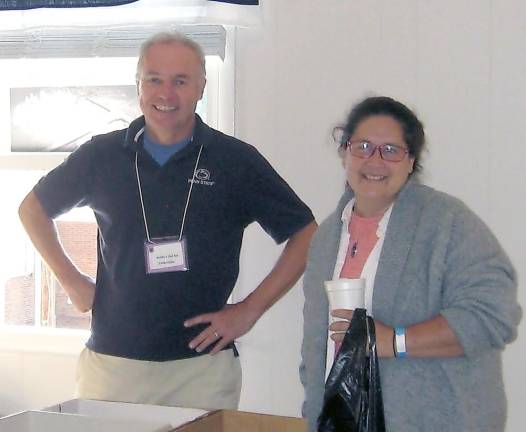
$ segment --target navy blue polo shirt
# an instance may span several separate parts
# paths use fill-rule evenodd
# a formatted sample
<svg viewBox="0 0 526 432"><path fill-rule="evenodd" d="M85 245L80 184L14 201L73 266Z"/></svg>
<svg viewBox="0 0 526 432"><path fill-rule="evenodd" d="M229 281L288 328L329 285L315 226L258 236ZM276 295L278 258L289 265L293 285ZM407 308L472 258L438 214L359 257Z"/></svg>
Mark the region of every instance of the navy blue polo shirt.
<svg viewBox="0 0 526 432"><path fill-rule="evenodd" d="M86 346L99 353L141 360L160 361L187 358L202 355L188 348L188 344L204 327L184 328L183 321L196 315L219 310L225 305L238 277L240 251L244 229L253 222L258 222L277 243L283 242L313 220L312 213L254 147L209 127L197 115L194 139L161 167L143 148L141 139L135 139L144 125L144 117L138 118L126 129L94 137L69 156L65 162L41 179L33 190L49 216L54 218L76 206L90 206L93 210L99 227L97 284L93 308L92 333ZM187 243L189 271L147 274L145 268L144 244L146 236L135 169L136 155L150 237L179 236L184 208L198 153L202 145L202 151L187 212L183 235Z"/></svg>

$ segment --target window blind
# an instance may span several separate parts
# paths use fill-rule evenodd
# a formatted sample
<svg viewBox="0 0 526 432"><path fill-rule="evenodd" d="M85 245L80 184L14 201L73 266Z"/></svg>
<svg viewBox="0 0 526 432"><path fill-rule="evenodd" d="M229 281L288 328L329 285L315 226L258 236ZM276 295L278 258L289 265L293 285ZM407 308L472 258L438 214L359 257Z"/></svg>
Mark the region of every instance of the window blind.
<svg viewBox="0 0 526 432"><path fill-rule="evenodd" d="M206 55L217 55L224 59L226 38L226 31L224 27L219 25L158 25L154 24L142 25L134 24L121 26L113 25L69 27L59 26L55 27L51 26L5 31L0 31L0 58L44 58L77 57L130 57L137 56L140 44L150 36L160 31L178 31L185 34L200 44Z"/></svg>

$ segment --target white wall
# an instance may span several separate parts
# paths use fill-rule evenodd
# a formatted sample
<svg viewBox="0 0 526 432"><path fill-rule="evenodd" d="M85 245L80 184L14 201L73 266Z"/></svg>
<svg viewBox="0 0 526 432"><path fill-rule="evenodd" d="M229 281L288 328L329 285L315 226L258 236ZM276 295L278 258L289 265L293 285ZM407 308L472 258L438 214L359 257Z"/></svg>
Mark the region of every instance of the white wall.
<svg viewBox="0 0 526 432"><path fill-rule="evenodd" d="M16 328L0 332L0 416L26 409L36 409L51 405L57 401L72 399L73 393L76 364L76 359L81 350L87 335L87 331L56 330L52 332L42 329L36 332L30 328Z"/></svg>
<svg viewBox="0 0 526 432"><path fill-rule="evenodd" d="M256 145L309 204L320 220L332 210L344 184L341 167L328 137L332 126L343 119L353 102L371 93L394 96L414 107L425 123L429 141L429 153L424 161L425 180L431 185L462 198L487 222L497 235L517 267L521 281L526 273L526 261L521 249L526 242L526 232L522 223L526 218L526 207L523 190L526 179L526 133L522 118L526 110L526 58L523 47L526 36L526 4L520 0L428 0L264 0L264 26L259 29L238 29L235 52L237 68L236 111L236 135ZM244 384L241 409L299 415L302 392L297 373L301 336L303 296L298 286L265 315L240 344L244 369ZM18 354L0 353L0 411L40 406L64 398L73 385L74 356ZM246 235L241 275L235 297L242 298L257 284L277 257L279 250L257 227L251 227ZM526 337L522 335L505 352L505 374L509 405L508 431L521 430L523 390L526 373L519 360L526 355ZM23 371L39 378L34 386L20 376ZM525 303L524 290L518 290L521 304Z"/></svg>

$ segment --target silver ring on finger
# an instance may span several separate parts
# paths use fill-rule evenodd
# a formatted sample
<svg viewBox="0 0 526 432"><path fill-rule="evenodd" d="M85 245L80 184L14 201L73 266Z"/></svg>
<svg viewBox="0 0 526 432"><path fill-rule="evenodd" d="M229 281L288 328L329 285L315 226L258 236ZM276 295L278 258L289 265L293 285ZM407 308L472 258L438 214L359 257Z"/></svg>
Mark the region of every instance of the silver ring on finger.
<svg viewBox="0 0 526 432"><path fill-rule="evenodd" d="M217 331L214 331L213 333L216 338L220 338L220 336Z"/></svg>

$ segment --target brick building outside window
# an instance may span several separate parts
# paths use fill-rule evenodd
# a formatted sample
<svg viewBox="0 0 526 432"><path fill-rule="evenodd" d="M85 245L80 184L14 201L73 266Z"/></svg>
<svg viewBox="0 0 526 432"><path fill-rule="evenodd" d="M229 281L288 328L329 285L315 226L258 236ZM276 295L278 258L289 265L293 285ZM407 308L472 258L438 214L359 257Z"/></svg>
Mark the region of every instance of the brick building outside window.
<svg viewBox="0 0 526 432"><path fill-rule="evenodd" d="M43 327L86 329L90 328L91 317L89 313L80 313L75 309L66 293L51 272L46 264L37 256L35 260L35 272L10 278L7 282L5 288L5 323L11 325L39 325ZM96 254L97 228L95 222L57 220L56 225L60 240L67 254L81 271L94 278L96 274ZM40 296L36 295L35 285L40 286ZM36 302L40 303L39 308L40 314L36 313ZM35 323L37 315L40 315L40 323Z"/></svg>

